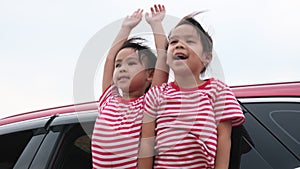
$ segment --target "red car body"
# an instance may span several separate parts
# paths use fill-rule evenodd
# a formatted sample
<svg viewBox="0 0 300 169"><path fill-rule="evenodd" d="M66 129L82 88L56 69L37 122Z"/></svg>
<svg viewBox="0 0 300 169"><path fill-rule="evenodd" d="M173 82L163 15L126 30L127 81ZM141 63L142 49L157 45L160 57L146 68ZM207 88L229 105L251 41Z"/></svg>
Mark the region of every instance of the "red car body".
<svg viewBox="0 0 300 169"><path fill-rule="evenodd" d="M64 106L28 112L7 117L0 119L0 155L7 154L0 159L0 168L24 168L33 169L37 168L41 169L54 168L91 168L91 162L90 139L94 123L97 115L98 101ZM300 168L300 133L297 126L300 120L300 81L298 82L292 82L231 86L231 88L238 100L244 112L246 119L243 130L242 134L232 136L232 145L238 145L239 148L234 151L230 165L230 169L242 169L263 168L265 169ZM238 137L238 140L233 138Z"/></svg>
<svg viewBox="0 0 300 169"><path fill-rule="evenodd" d="M277 83L261 84L247 85L235 86L231 86L231 88L237 98L242 98L265 97L283 96L296 97L300 97L300 82L287 82L283 83ZM40 110L20 114L5 118L0 121L0 125L3 125L15 122L23 121L41 117L50 116L57 114L62 114L86 110L92 110L97 109L97 102L88 102L88 103L64 106L52 108Z"/></svg>

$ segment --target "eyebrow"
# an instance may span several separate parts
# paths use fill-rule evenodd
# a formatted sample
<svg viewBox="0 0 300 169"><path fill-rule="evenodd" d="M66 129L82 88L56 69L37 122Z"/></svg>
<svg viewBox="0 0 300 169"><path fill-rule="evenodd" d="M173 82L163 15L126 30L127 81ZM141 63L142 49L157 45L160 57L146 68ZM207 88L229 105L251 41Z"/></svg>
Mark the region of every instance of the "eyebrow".
<svg viewBox="0 0 300 169"><path fill-rule="evenodd" d="M172 36L172 34L169 39L178 38L182 37L185 38L195 38L195 36L191 34L186 34L188 35L176 35Z"/></svg>
<svg viewBox="0 0 300 169"><path fill-rule="evenodd" d="M139 61L139 59L133 56L129 56L124 59L118 59L114 62L116 63L117 62L122 62L124 60L135 60Z"/></svg>

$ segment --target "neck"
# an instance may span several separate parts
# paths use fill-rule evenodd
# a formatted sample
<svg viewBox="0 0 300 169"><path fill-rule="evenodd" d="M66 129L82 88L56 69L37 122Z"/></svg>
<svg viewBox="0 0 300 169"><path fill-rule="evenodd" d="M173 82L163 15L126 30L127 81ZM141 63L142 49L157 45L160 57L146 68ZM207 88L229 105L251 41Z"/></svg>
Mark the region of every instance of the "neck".
<svg viewBox="0 0 300 169"><path fill-rule="evenodd" d="M176 76L175 74L175 81L176 85L180 86L178 87L188 88L192 88L197 87L205 82L198 77L200 76Z"/></svg>
<svg viewBox="0 0 300 169"><path fill-rule="evenodd" d="M128 100L135 99L143 95L145 93L141 91L132 91L126 92L120 91L122 92L121 96L122 94L123 99Z"/></svg>

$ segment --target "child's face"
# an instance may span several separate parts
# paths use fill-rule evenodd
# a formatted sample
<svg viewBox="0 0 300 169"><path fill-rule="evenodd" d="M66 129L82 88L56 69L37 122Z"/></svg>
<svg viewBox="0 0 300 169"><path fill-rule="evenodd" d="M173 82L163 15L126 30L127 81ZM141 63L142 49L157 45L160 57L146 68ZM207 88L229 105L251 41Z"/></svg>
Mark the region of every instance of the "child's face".
<svg viewBox="0 0 300 169"><path fill-rule="evenodd" d="M114 84L124 92L135 92L143 94L145 90L145 86L147 86L147 82L149 82L148 75L148 74L145 68L144 64L142 64L137 53L134 49L130 48L123 48L117 55L115 61L115 66L113 76L113 80Z"/></svg>
<svg viewBox="0 0 300 169"><path fill-rule="evenodd" d="M195 76L199 76L201 71L204 69L205 56L206 54L203 50L203 46L200 39L200 36L194 27L190 25L186 24L177 27L172 31L169 40L169 44L167 53L168 55L167 59L167 63L174 72L175 74L180 75L178 74L186 75L186 73L191 73L195 75Z"/></svg>

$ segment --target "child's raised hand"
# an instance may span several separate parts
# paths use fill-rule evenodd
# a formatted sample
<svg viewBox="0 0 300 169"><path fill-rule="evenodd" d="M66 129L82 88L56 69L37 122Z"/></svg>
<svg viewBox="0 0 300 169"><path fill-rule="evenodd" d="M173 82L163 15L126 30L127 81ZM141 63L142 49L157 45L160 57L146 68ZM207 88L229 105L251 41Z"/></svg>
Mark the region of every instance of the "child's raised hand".
<svg viewBox="0 0 300 169"><path fill-rule="evenodd" d="M158 22L162 22L163 18L164 20L165 14L165 9L164 5L163 5L157 4L159 5L153 5L155 6L150 8L151 12L151 16L149 13L146 13L145 17L147 22L151 25L152 24Z"/></svg>
<svg viewBox="0 0 300 169"><path fill-rule="evenodd" d="M142 9L139 9L135 11L131 16L127 16L124 20L122 24L122 27L128 27L128 28L132 29L138 24L139 24L142 19L142 15L143 11Z"/></svg>

